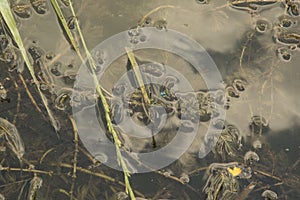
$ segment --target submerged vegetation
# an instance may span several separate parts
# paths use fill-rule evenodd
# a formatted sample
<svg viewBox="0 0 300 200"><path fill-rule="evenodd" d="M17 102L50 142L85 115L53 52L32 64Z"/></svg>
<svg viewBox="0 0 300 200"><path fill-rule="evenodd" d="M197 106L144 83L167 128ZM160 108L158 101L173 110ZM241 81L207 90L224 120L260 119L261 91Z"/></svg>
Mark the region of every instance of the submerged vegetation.
<svg viewBox="0 0 300 200"><path fill-rule="evenodd" d="M0 6L0 199L69 199L73 200L114 199L205 199L209 200L226 199L240 200L249 199L299 199L300 178L299 169L299 123L300 113L298 106L299 71L298 67L300 42L299 15L299 1L259 0L244 1L240 0L221 1L209 0L197 0L190 3L177 1L168 6L156 1L150 5L144 1L139 2L140 10L121 2L106 2L98 14L104 19L96 19L102 23L111 20L110 24L97 27L91 19L86 19L81 12L89 12L92 7L99 8L99 2L60 0L1 0ZM226 51L216 49L214 45L224 33L207 33L217 38L210 38L213 46L204 46L217 64L224 79L225 95L220 91L208 91L199 74L177 56L160 50L134 51L130 46L125 49L126 54L116 60L104 73L103 79L98 80L97 73L102 70L104 52L90 52L91 43L89 31L98 30L97 44L115 32L107 30L119 25L128 29L131 43L146 42L146 36L139 32L142 27L155 27L159 30L178 29L200 41L207 36L202 19L195 23L188 14L199 18L216 14L215 23L209 25L232 34L236 26L245 28L238 38L231 34L236 43L234 49ZM94 95L80 90L84 99L97 95L98 122L105 127L107 137L114 143L115 153L113 157L121 168L122 172L110 168L100 162L108 156L102 151L94 157L81 142L77 126L72 114L72 106L81 102L71 96L79 66L84 66L92 75L96 90ZM141 166L143 164L134 153L151 152L163 147L172 140L178 127L182 125L183 134L195 129L188 120L178 121L184 115L199 123L199 131L194 142L181 158L165 168L142 174L130 174L134 169L124 157L125 153L133 153L132 159ZM142 140L129 136L118 125L124 116L120 114L120 105L113 97L121 94L126 89L113 86L115 80L128 70L132 70L137 88L123 99L128 105L128 115L137 123L160 130L161 123L165 123L162 131ZM160 77L166 66L171 66L188 78L197 92L177 95L174 91L180 78L169 76L160 84L148 83L144 75ZM201 133L211 124L221 133L212 139L215 143L211 152L205 158L199 158L201 149L199 141L208 139ZM227 116L225 121L213 119L220 114L215 103L226 106ZM33 20L45 22L49 32L36 32ZM159 107L165 108L166 122L159 118ZM116 18L126 24L112 24ZM238 16L249 21L239 23ZM197 31L199 26L204 30L202 35ZM47 41L47 37L58 41ZM178 14L174 24L174 14Z"/></svg>

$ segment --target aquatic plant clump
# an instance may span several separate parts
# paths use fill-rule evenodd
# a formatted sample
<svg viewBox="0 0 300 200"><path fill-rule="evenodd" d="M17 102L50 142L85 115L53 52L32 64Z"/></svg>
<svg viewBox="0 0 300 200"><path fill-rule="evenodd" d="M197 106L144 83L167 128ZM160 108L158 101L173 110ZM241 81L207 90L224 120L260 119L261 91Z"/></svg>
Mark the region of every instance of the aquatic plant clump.
<svg viewBox="0 0 300 200"><path fill-rule="evenodd" d="M16 127L12 124L6 120L2 118L0 118L0 136L6 140L6 143L11 150L20 161L21 161L22 158L25 152L25 148L24 143Z"/></svg>
<svg viewBox="0 0 300 200"><path fill-rule="evenodd" d="M239 183L237 178L248 179L252 177L251 172L252 174L251 168L247 168L237 163L214 163L209 166L209 167L206 174L207 178L207 180L203 190L207 195L206 199L208 200L223 199L231 199L236 195L238 194L239 190Z"/></svg>

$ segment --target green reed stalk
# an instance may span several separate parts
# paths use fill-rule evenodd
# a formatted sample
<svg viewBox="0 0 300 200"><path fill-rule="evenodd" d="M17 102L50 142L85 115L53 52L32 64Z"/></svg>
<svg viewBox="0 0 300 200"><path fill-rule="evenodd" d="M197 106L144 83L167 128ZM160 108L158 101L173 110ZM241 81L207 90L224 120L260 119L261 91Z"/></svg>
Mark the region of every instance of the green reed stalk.
<svg viewBox="0 0 300 200"><path fill-rule="evenodd" d="M126 187L126 191L129 195L132 200L135 200L135 196L130 184L129 180L130 174L125 162L121 153L120 146L121 148L121 143L114 128L113 127L112 121L109 114L110 113L110 109L105 97L103 93L103 89L100 84L97 78L95 71L96 67L95 62L87 48L83 35L80 28L78 20L77 21L76 16L71 0L69 0L69 3L72 14L75 18L75 22L79 35L86 56L89 63L89 66L93 76L93 80L95 85L96 85L96 90L99 96L105 112L105 116L109 133L111 133L113 137L116 149L116 152L119 163L123 169L125 186ZM82 55L80 51L77 43L70 30L68 26L65 18L62 13L62 11L59 6L57 2L57 0L51 0L52 5L56 12L71 42L71 43L82 62L83 63L85 63Z"/></svg>
<svg viewBox="0 0 300 200"><path fill-rule="evenodd" d="M41 91L40 86L40 84L35 74L33 66L31 64L25 48L23 44L22 39L19 32L17 27L16 22L11 11L10 6L8 0L1 0L0 3L0 12L2 16L8 27L8 28L12 35L14 40L19 48L23 58L30 73L37 88L39 94L42 100L47 112L53 127L57 131L59 130L59 126L53 115L53 114L48 105L48 103L47 99Z"/></svg>

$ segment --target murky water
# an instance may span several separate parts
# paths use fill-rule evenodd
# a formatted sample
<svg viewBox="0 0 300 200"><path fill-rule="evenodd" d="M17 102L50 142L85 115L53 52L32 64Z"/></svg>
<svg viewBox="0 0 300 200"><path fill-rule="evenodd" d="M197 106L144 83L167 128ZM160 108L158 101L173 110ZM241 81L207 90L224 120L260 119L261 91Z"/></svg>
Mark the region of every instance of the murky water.
<svg viewBox="0 0 300 200"><path fill-rule="evenodd" d="M191 0L174 0L156 1L134 0L120 1L97 0L81 1L72 2L86 43L97 63L100 83L112 96L105 94L110 106L113 125L118 133L130 172L146 169L147 173L132 173L130 182L137 198L146 199L299 199L300 176L299 172L300 154L299 124L300 114L299 96L300 78L300 54L299 1L284 1L269 0L259 1ZM130 199L125 192L123 172L110 168L109 161L119 169L114 149L109 152L105 145L98 148L103 142L113 140L109 133L104 133L107 128L103 108L92 87L91 76L82 76L82 63L71 45L50 1L37 1L15 0L10 2L24 43L32 62L43 92L47 97L61 129L55 133L29 73L23 63L23 59L1 17L0 43L0 193L7 199ZM136 30L137 25L140 29L154 27L155 32L145 31L141 33L129 32L128 41L137 46L157 41L167 41L183 52L179 54L153 48L134 51L134 55L143 75L152 108L145 106L141 88L126 73L131 70L131 77L135 76L125 51L103 71L102 66L120 50L118 42L99 51L95 49L100 43L114 35L131 29ZM210 88L211 76L209 82L204 74L209 74L208 62L198 69L205 69L199 73L191 61L196 54L202 60L207 54L212 58L223 80L217 84L221 88ZM174 30L199 43L207 51L198 55L189 40L185 40L154 37L160 30L162 36ZM81 40L67 0L60 0L59 4L76 40ZM138 154L156 151L169 145L178 133L184 135L174 147L157 156L155 164ZM72 111L83 112L97 108L96 117L92 115L84 116L80 123ZM193 131L197 133L179 159L174 159L191 136L186 134ZM78 97L77 101L72 95L80 77L84 77ZM101 136L92 137L92 129L96 122L103 131ZM79 128L79 137L77 141L72 115ZM158 170L150 170L172 159L171 163ZM226 111L225 121L220 119L220 107ZM72 110L71 103L85 102ZM80 130L85 130L87 134L83 136ZM206 133L213 127L211 135Z"/></svg>

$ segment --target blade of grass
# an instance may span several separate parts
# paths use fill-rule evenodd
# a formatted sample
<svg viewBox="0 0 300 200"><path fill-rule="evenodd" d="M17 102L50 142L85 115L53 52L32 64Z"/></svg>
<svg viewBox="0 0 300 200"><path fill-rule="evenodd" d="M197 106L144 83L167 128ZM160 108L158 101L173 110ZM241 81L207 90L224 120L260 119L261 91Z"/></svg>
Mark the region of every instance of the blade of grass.
<svg viewBox="0 0 300 200"><path fill-rule="evenodd" d="M62 12L62 11L59 6L58 2L55 0L51 0L52 5L57 15L61 22L68 37L74 49L83 63L84 60L81 54L77 43L76 42L76 41L72 34L70 29L69 28L67 24L67 22Z"/></svg>
<svg viewBox="0 0 300 200"><path fill-rule="evenodd" d="M75 22L83 48L85 52L85 54L89 63L89 67L92 73L93 77L94 84L96 85L96 90L99 96L105 112L105 116L107 123L108 131L112 134L115 144L117 158L123 170L124 175L124 179L126 191L130 196L131 200L135 200L135 196L130 184L129 179L130 176L129 171L124 160L120 149L121 143L114 128L113 127L112 121L109 114L110 113L110 109L105 97L103 93L103 89L100 84L98 80L95 72L96 66L94 60L91 55L87 47L80 28L79 23L76 17L72 2L69 0L69 6L71 10L72 14L75 18ZM51 0L51 2L70 40L74 48L82 62L83 63L85 63L82 55L69 28L60 8L57 2L57 0Z"/></svg>
<svg viewBox="0 0 300 200"><path fill-rule="evenodd" d="M36 76L35 75L33 66L31 64L24 46L16 24L15 20L11 11L10 6L8 0L1 0L0 3L0 12L10 31L12 35L14 40L19 48L23 58L35 84L37 88L39 94L42 100L47 112L50 119L52 125L57 132L59 130L59 126L52 113L48 105L48 101L44 95L41 91L39 82Z"/></svg>
<svg viewBox="0 0 300 200"><path fill-rule="evenodd" d="M101 101L105 109L105 113L106 119L108 126L109 131L113 136L114 142L115 140L116 151L117 157L123 170L124 176L124 180L126 189L126 193L130 194L130 199L135 200L135 196L130 184L129 179L130 176L129 171L125 163L122 155L120 149L121 143L113 127L112 122L109 115L110 111L109 106L102 92L101 86L100 85L95 72L96 66L94 60L91 55L87 47L80 28L79 23L76 17L75 18L75 23L82 43L87 57L90 65L93 69L91 69L93 76L94 81L97 87L97 91L101 99ZM68 0L70 5L71 11L73 16L76 16L71 0Z"/></svg>
<svg viewBox="0 0 300 200"><path fill-rule="evenodd" d="M58 0L51 0L52 5L57 15L60 20L67 35L70 41L72 46L76 52L80 59L82 63L85 63L84 59L80 51L79 46L74 37L71 31L68 26L67 22L61 10L57 1ZM96 66L94 61L87 48L84 40L81 40L82 43L87 57L90 64L92 64L92 66L95 70L96 68ZM107 95L111 96L111 94L103 88L101 86L101 88ZM80 38L83 38L82 34L78 25L78 30ZM78 21L75 17L75 20L76 26ZM74 9L73 9L72 14L75 16L73 13ZM70 8L72 9L74 7Z"/></svg>
<svg viewBox="0 0 300 200"><path fill-rule="evenodd" d="M140 72L137 62L131 48L125 47L126 52L132 66L132 68L135 74L135 76L137 80L139 86L141 90L141 92L143 96L144 101L146 105L150 105L150 101L144 85L141 73Z"/></svg>

